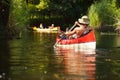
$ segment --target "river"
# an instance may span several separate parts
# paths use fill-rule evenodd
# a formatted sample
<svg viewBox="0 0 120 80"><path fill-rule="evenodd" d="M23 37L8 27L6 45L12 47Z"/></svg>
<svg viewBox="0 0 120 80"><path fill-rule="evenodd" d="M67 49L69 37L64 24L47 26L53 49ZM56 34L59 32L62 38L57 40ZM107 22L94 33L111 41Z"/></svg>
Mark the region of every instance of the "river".
<svg viewBox="0 0 120 80"><path fill-rule="evenodd" d="M55 42L55 38L57 34L53 33L50 34L46 33L40 33L29 31L24 31L21 39L13 39L8 41L8 40L1 39L0 42L0 80L120 80L120 42L119 44L120 39L120 35L116 35L110 34L109 35L96 33L97 48L95 52L76 52L67 50L65 51L55 51L53 47L53 46ZM86 55L89 53L96 53L93 55Z"/></svg>

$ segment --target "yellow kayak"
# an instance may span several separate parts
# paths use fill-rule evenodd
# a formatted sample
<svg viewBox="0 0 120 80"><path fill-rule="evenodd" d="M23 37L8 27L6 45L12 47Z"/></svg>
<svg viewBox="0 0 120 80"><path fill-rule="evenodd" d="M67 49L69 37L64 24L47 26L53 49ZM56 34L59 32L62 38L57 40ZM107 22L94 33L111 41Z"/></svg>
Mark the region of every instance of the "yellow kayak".
<svg viewBox="0 0 120 80"><path fill-rule="evenodd" d="M33 27L33 30L41 33L57 33L58 31L58 27L50 28L52 29L48 28L46 28L40 29L42 28Z"/></svg>

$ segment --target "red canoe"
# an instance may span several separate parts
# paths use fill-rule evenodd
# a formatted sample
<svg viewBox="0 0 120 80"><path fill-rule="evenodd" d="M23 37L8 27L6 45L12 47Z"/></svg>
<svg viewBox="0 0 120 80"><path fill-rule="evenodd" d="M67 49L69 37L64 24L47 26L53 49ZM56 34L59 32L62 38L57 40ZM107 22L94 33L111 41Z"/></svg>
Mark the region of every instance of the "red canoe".
<svg viewBox="0 0 120 80"><path fill-rule="evenodd" d="M96 48L96 40L95 35L93 30L90 31L90 32L83 36L79 38L73 39L62 39L57 37L56 40L56 41L55 47L59 48L57 47L63 48L67 48L67 49L71 48L79 50L95 50Z"/></svg>

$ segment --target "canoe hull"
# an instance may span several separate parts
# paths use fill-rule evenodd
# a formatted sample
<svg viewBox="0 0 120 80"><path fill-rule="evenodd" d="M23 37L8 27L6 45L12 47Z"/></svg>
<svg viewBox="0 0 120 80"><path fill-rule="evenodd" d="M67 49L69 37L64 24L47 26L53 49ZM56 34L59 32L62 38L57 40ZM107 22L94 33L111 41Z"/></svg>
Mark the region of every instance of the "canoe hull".
<svg viewBox="0 0 120 80"><path fill-rule="evenodd" d="M96 47L96 39L94 33L94 31L89 32L87 35L86 35L76 39L64 39L60 40L59 38L56 38L56 41L59 42L55 45L57 49L58 48L70 49L74 49L76 51L88 50L89 51L95 51Z"/></svg>
<svg viewBox="0 0 120 80"><path fill-rule="evenodd" d="M62 44L58 44L57 43L56 48L65 49L74 49L76 51L95 51L96 47L96 42L86 42L88 43L84 43L74 44L67 44L63 45L65 44L60 45Z"/></svg>

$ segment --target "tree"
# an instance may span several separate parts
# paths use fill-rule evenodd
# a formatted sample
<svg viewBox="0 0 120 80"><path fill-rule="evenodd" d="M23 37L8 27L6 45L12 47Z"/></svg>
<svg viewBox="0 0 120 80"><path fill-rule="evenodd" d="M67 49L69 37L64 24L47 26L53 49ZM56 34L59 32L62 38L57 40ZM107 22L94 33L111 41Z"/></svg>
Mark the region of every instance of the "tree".
<svg viewBox="0 0 120 80"><path fill-rule="evenodd" d="M9 0L0 0L0 25L6 26L6 25L8 21L9 12L10 2Z"/></svg>
<svg viewBox="0 0 120 80"><path fill-rule="evenodd" d="M28 20L28 12L26 4L27 3L23 0L11 0L11 5L10 3L11 7L10 5L10 11L8 25L7 25L10 36L17 36L15 35L19 36L17 35L22 33L20 32L25 28L26 28Z"/></svg>
<svg viewBox="0 0 120 80"><path fill-rule="evenodd" d="M115 27L112 27L116 25L115 24L120 20L119 17L120 13L120 9L116 7L116 0L108 0L110 1L106 0L101 0L101 1L94 3L90 8L88 12L88 13L90 20L90 25L97 28L97 29L101 29L103 31L114 31Z"/></svg>

